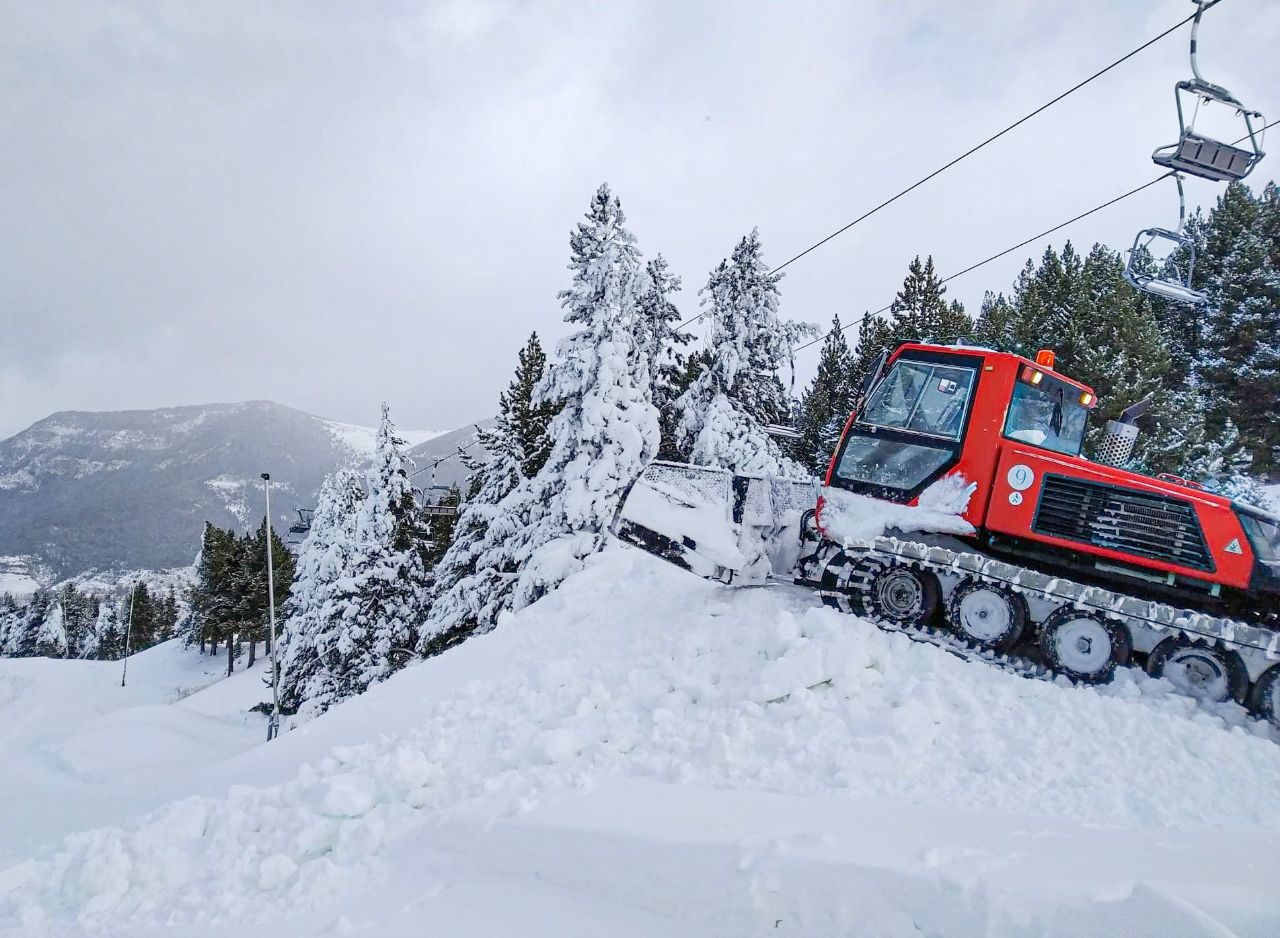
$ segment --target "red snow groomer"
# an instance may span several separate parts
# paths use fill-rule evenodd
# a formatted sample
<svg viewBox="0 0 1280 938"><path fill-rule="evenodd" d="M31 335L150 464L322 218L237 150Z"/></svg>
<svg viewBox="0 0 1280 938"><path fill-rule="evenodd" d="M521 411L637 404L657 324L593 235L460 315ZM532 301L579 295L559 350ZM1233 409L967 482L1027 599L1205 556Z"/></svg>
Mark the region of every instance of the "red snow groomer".
<svg viewBox="0 0 1280 938"><path fill-rule="evenodd" d="M1059 673L1080 682L1101 682L1135 659L1188 694L1214 702L1235 700L1280 723L1280 519L1170 475L1150 477L1117 467L1131 454L1144 401L1108 423L1096 461L1081 457L1089 413L1097 404L1093 390L1054 371L1052 353L1042 351L1035 360L977 348L906 344L872 370L830 463L825 482L733 475L722 470L660 462L647 467L620 506L612 528L617 537L714 581L747 586L780 578L817 591L826 603L963 654L1024 671Z"/></svg>

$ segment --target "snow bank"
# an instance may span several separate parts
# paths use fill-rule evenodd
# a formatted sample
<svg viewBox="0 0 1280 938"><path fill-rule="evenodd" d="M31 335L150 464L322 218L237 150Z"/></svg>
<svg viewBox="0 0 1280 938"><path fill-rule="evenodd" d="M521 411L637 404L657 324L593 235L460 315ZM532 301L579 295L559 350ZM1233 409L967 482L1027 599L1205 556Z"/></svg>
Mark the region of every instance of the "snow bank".
<svg viewBox="0 0 1280 938"><path fill-rule="evenodd" d="M227 923L267 914L286 917L380 904L386 881L409 863L420 892L441 891L420 870L515 862L503 838L519 836L510 825L624 782L654 786L677 804L693 790L756 792L762 806L784 796L853 805L874 816L881 804L916 805L931 819L971 811L1011 831L1006 861L991 864L955 850L912 859L912 889L938 895L937 869L967 870L966 889L1000 887L1019 849L1014 834L1038 823L1049 825L1033 837L1049 863L1054 832L1072 831L1082 877L1089 863L1086 831L1135 832L1126 848L1151 858L1208 841L1229 869L1252 829L1272 839L1279 828L1280 749L1258 725L1204 712L1160 682L1125 673L1115 686L1096 690L1029 681L971 663L820 607L799 591L723 590L633 551L616 549L599 556L557 592L455 650L415 667L308 725L300 741L314 745L350 711L375 739L336 749L283 784L179 801L129 825L70 836L57 849L0 871L0 923L138 927L148 923ZM654 912L672 897L623 866L589 868L576 836L562 830L561 854L548 847L548 831L522 855L535 878L572 868L588 879L611 869L609 896ZM668 934L711 933L690 922L763 914L763 893L741 906L712 879L682 899L685 914ZM1230 901L1244 901L1272 927L1280 921L1268 873L1241 878ZM1054 894L1048 910L1129 895L1073 892L1072 880ZM830 874L823 915L838 924L847 870ZM988 896L963 927L978 934L1009 911L988 907ZM833 828L831 850L853 849L858 831ZM626 800L609 806L617 824L599 836L624 836ZM682 841L677 823L648 832L658 841ZM289 751L289 736L260 750L264 758ZM804 879L793 865L782 882Z"/></svg>

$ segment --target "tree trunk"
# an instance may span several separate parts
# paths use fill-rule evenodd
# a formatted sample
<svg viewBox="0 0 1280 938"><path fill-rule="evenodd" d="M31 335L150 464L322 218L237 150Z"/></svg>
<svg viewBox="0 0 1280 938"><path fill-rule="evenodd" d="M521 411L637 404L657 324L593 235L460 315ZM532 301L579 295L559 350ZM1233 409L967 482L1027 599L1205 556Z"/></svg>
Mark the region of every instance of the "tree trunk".
<svg viewBox="0 0 1280 938"><path fill-rule="evenodd" d="M250 636L247 667L252 668L256 659L256 646L257 642L252 635Z"/></svg>
<svg viewBox="0 0 1280 938"><path fill-rule="evenodd" d="M233 635L229 633L226 640L227 658L227 675L230 676L233 674L234 666L234 653L235 643L233 639Z"/></svg>

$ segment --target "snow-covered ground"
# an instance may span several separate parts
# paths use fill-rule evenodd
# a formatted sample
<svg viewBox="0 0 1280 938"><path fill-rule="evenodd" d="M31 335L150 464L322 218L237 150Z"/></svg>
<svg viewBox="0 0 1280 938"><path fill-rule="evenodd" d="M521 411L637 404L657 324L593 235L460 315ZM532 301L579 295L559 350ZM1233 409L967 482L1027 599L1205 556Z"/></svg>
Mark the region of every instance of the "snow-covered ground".
<svg viewBox="0 0 1280 938"><path fill-rule="evenodd" d="M20 825L0 824L0 922L25 935L70 934L105 926L126 935L239 935L265 926L272 934L481 935L1272 935L1280 933L1280 897L1271 863L1279 825L1280 749L1271 732L1232 710L1209 714L1159 682L1128 674L1103 691L1019 679L820 608L801 592L720 589L631 550L610 549L550 596L483 635L266 744L259 719L243 712L263 695L248 674L177 699L213 676L190 654L163 647L136 660L154 675L131 686L127 705L102 712L115 669L84 683L69 676L77 662L0 662L0 760L3 803Z"/></svg>
<svg viewBox="0 0 1280 938"><path fill-rule="evenodd" d="M35 579L24 573L0 572L0 594L8 593L16 598L25 598L35 593L39 588L39 584Z"/></svg>
<svg viewBox="0 0 1280 938"><path fill-rule="evenodd" d="M0 805L5 817L0 827L0 865L20 857L55 836L115 822L187 793L206 767L265 738L263 719L246 711L264 697L261 673L240 673L225 681L225 658L203 657L173 641L131 656L124 688L121 662L44 659L0 659Z"/></svg>
<svg viewBox="0 0 1280 938"><path fill-rule="evenodd" d="M30 568L27 558L11 556L0 556L0 594L8 593L18 599L24 599L35 593L40 587L40 583Z"/></svg>

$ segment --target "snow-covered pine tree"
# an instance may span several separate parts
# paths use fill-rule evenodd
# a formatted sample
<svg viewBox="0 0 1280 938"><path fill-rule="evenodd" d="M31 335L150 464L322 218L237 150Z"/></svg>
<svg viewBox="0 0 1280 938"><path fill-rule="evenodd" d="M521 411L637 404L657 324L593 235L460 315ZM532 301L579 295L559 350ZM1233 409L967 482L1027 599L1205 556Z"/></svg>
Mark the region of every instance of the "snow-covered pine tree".
<svg viewBox="0 0 1280 938"><path fill-rule="evenodd" d="M100 601L97 615L92 626L89 630L81 653L83 658L98 660L115 660L123 653L123 633L120 621L118 604L109 598L105 598Z"/></svg>
<svg viewBox="0 0 1280 938"><path fill-rule="evenodd" d="M248 540L240 558L236 589L239 596L239 614L243 627L243 638L249 642L249 652L246 667L252 667L256 659L256 646L259 641L264 643L264 653L270 653L269 611L266 555L268 538L266 517ZM294 558L272 526L270 535L277 616L287 600L294 574ZM165 608L163 617L172 619L169 628L176 624L176 608L172 607L171 599Z"/></svg>
<svg viewBox="0 0 1280 938"><path fill-rule="evenodd" d="M501 611L533 602L577 569L604 544L604 531L624 490L658 450L658 415L650 400L650 368L639 338L638 297L648 289L647 276L618 199L603 184L594 196L586 216L571 235L572 286L560 294L567 321L581 328L559 344L556 359L538 388L533 402L559 408L549 427L550 451L538 475L523 481L480 516L487 524L478 540L463 531L441 568L456 560L461 575L433 595L430 617L418 650L426 655L495 625Z"/></svg>
<svg viewBox="0 0 1280 938"><path fill-rule="evenodd" d="M639 316L638 342L642 354L649 362L651 399L659 414L660 437L659 458L675 460L680 458L676 437L679 418L675 400L688 388L684 378L687 368L687 347L693 339L690 335L677 331L681 315L670 297L681 288L681 279L670 272L666 259L659 253L646 266L650 284L637 300Z"/></svg>
<svg viewBox="0 0 1280 938"><path fill-rule="evenodd" d="M502 444L495 438L492 442L497 445L515 446L512 454L517 455L521 479L535 476L545 463L550 451L548 428L558 409L556 403L534 399L536 388L545 376L547 360L535 330L519 354L516 374L509 389L500 396L499 422L504 423L510 439L510 443ZM488 451L490 444L482 439L482 446ZM512 480L512 489L518 480Z"/></svg>
<svg viewBox="0 0 1280 938"><path fill-rule="evenodd" d="M946 288L937 274L932 256L928 256L923 263L917 255L911 263L902 287L890 307L889 314L897 342L910 341L922 341L940 344L952 344L971 337L973 324L958 301L947 302L945 298Z"/></svg>
<svg viewBox="0 0 1280 938"><path fill-rule="evenodd" d="M1267 235L1272 228L1280 235L1280 200L1271 186L1265 198L1257 200L1243 185L1232 184L1210 216L1205 286L1210 298L1201 359L1195 370L1209 400L1211 429L1221 433L1228 419L1240 430L1242 446L1250 453L1255 471L1271 472L1278 464L1276 453L1280 446L1280 311L1280 246L1270 244Z"/></svg>
<svg viewBox="0 0 1280 938"><path fill-rule="evenodd" d="M82 658L86 639L97 613L96 602L93 597L82 592L72 583L66 583L59 592L59 603L63 610L63 627L66 639L66 657Z"/></svg>
<svg viewBox="0 0 1280 938"><path fill-rule="evenodd" d="M824 474L854 403L855 388L851 385L853 361L838 314L833 317L832 327L822 345L815 377L801 399L798 409L796 427L802 437L792 445L792 456L807 468L810 474L820 477Z"/></svg>
<svg viewBox="0 0 1280 938"><path fill-rule="evenodd" d="M973 328L973 341L979 346L1005 352L1014 351L1014 324L1017 318L1017 311L1003 293L994 293L987 291L984 295L979 314Z"/></svg>
<svg viewBox="0 0 1280 938"><path fill-rule="evenodd" d="M11 639L15 635L21 620L21 610L14 596L9 592L0 593L0 657L7 657Z"/></svg>
<svg viewBox="0 0 1280 938"><path fill-rule="evenodd" d="M356 525L366 493L358 471L343 468L326 479L320 492L310 531L299 551L292 586L283 608L279 653L281 706L288 713L298 713L303 720L320 714L349 691L334 676L341 671L337 647L344 624L334 600L338 582L349 573L355 546Z"/></svg>
<svg viewBox="0 0 1280 938"><path fill-rule="evenodd" d="M1064 296L1074 313L1062 341L1070 357L1063 366L1073 377L1093 387L1101 402L1086 442L1086 451L1090 453L1101 437L1106 419L1117 417L1127 407L1151 393L1157 393L1156 407L1143 423L1148 430L1155 426L1160 408L1172 403L1159 395L1164 375L1170 367L1168 349L1146 296L1137 292L1123 279L1124 259L1115 251L1096 243L1073 276L1071 290Z"/></svg>
<svg viewBox="0 0 1280 938"><path fill-rule="evenodd" d="M51 607L40 623L35 638L35 655L53 658L65 658L69 656L66 629L66 613L62 602L58 599Z"/></svg>
<svg viewBox="0 0 1280 938"><path fill-rule="evenodd" d="M129 636L129 647L131 655L154 644L157 631L157 603L146 583L140 580L135 584L131 604L126 607L127 629ZM125 603L131 603L128 598Z"/></svg>
<svg viewBox="0 0 1280 938"><path fill-rule="evenodd" d="M545 463L549 452L548 423L557 408L545 402L534 403L534 392L546 372L546 359L535 332L520 352L516 372L507 390L499 395L499 411L492 428L479 430L479 441L486 459L466 462L473 473L470 495L461 507L449 547L430 573L428 621L424 627L418 650L421 655L433 655L466 637L479 621L493 622L506 597L500 585L510 571L478 566L479 557L501 543L500 532L510 530L511 520L500 506L532 470L535 474Z"/></svg>
<svg viewBox="0 0 1280 938"><path fill-rule="evenodd" d="M207 647L216 655L218 643L224 639L231 643L238 626L240 613L239 574L241 559L240 540L234 531L221 529L207 522L202 534L201 549L196 562L196 581L191 593L191 603L195 624L191 634L198 637L202 651Z"/></svg>
<svg viewBox="0 0 1280 938"><path fill-rule="evenodd" d="M337 581L331 600L343 625L335 645L338 661L332 667L339 696L360 693L408 662L417 643L417 630L425 608L426 576L414 529L417 514L403 447L384 403L376 441L374 458L366 476L367 496L357 513L354 544L346 574Z"/></svg>
<svg viewBox="0 0 1280 938"><path fill-rule="evenodd" d="M757 229L740 240L730 258L722 261L712 272L706 286L699 292L710 322L710 363L679 400L678 445L692 463L729 469L742 474L806 475L807 469L784 455L778 443L765 432L765 425L787 422L791 401L778 372L793 362L793 347L799 339L817 334L812 324L782 322L778 315L780 274L771 273L762 258L762 245Z"/></svg>
<svg viewBox="0 0 1280 938"><path fill-rule="evenodd" d="M517 609L537 600L582 566L583 560L603 547L607 527L625 490L656 455L660 441L659 418L650 396L652 366L641 338L647 325L641 322L638 299L649 290L649 278L618 198L603 183L595 194L588 213L571 237L571 285L559 294L567 322L581 327L558 345L556 360L535 392L535 400L560 408L549 426L550 454L541 471L512 494L519 512L520 495L524 493L529 522L519 533L514 546L520 569L514 588L513 607Z"/></svg>

